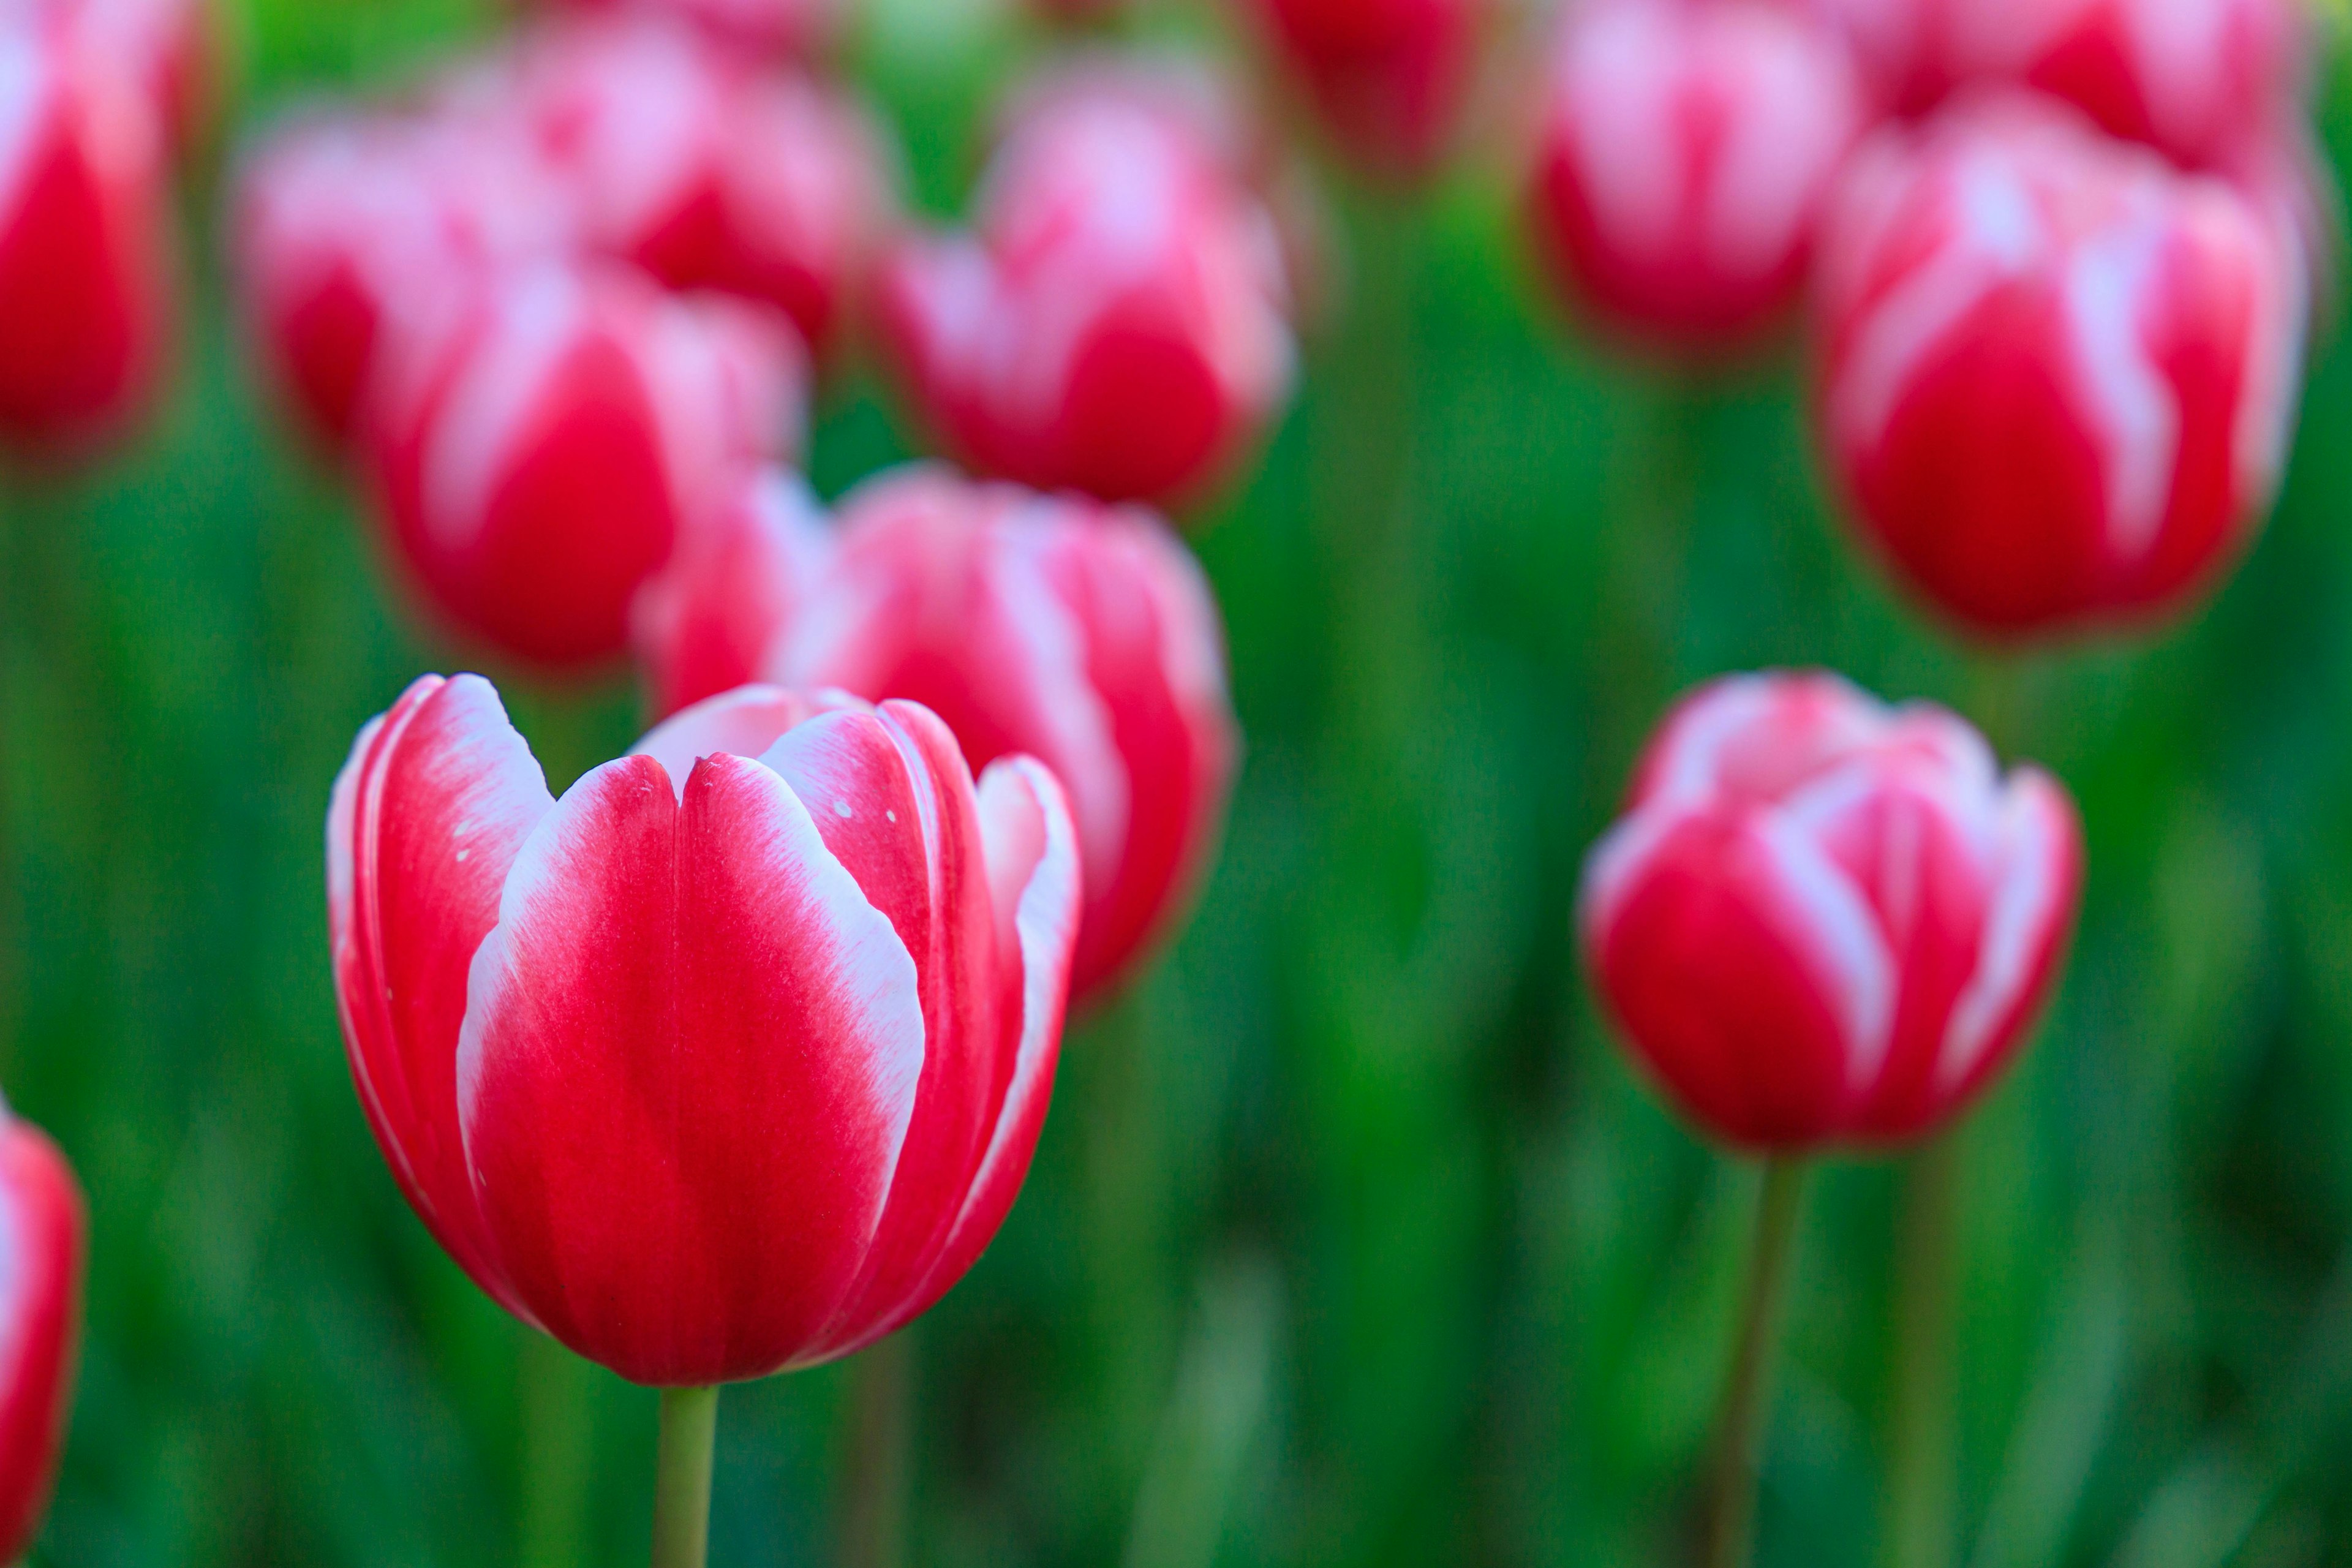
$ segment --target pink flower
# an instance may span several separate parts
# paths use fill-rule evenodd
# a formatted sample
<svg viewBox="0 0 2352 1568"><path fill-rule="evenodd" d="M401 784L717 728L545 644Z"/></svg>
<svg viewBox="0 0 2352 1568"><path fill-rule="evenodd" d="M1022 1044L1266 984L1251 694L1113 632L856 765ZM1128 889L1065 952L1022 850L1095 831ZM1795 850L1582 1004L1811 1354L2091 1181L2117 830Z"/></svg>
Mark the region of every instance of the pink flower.
<svg viewBox="0 0 2352 1568"><path fill-rule="evenodd" d="M457 627L513 658L556 669L591 666L625 648L629 605L642 582L667 561L680 531L724 500L745 467L795 447L805 366L782 320L719 299L680 300L624 273L545 267L510 275L484 291L457 327L415 346L405 363L389 372L380 429L370 439L383 506L399 552L438 611Z"/></svg>
<svg viewBox="0 0 2352 1568"><path fill-rule="evenodd" d="M2083 854L2077 820L2063 787L2035 769L2003 777L1984 741L1951 714L1927 705L1888 709L1832 675L1764 675L1721 679L1685 699L1667 720L1638 770L1628 814L1594 850L1587 866L1580 916L1584 950L1600 991L1634 1054L1685 1114L1730 1143L1778 1152L1922 1138L1951 1121L2008 1064L2051 988L2077 907Z"/></svg>
<svg viewBox="0 0 2352 1568"><path fill-rule="evenodd" d="M80 50L124 73L156 113L168 141L182 147L196 140L218 104L221 42L210 0L47 0L49 9L63 19Z"/></svg>
<svg viewBox="0 0 2352 1568"><path fill-rule="evenodd" d="M37 1533L51 1494L70 1410L85 1265L87 1221L80 1188L64 1157L43 1133L0 1110L0 1559L21 1561Z"/></svg>
<svg viewBox="0 0 2352 1568"><path fill-rule="evenodd" d="M632 13L690 23L716 43L751 53L805 57L822 52L832 41L845 9L842 0L551 0L556 8L586 13Z"/></svg>
<svg viewBox="0 0 2352 1568"><path fill-rule="evenodd" d="M1857 155L1821 242L1822 418L1830 463L1870 533L1915 590L1970 629L1992 635L2046 633L2160 615L2195 596L2236 556L2270 503L2292 426L2307 296L2301 239L2287 217L2214 178L2178 174L2150 152L2109 140L2049 100L1999 96L1958 105L1921 129L1882 132Z"/></svg>
<svg viewBox="0 0 2352 1568"><path fill-rule="evenodd" d="M487 682L425 677L362 732L335 789L327 828L331 930L345 1037L360 1097L392 1170L426 1226L488 1293L581 1353L636 1382L676 1387L741 1380L849 1354L925 1311L985 1249L1026 1174L1055 1076L1077 895L1076 851L1058 785L1038 763L1013 757L972 781L950 733L925 710L747 688L688 710L555 799Z"/></svg>
<svg viewBox="0 0 2352 1568"><path fill-rule="evenodd" d="M0 436L28 446L73 447L115 431L152 392L165 363L172 322L162 132L156 111L131 72L77 44L69 28L43 10L17 6L0 16Z"/></svg>
<svg viewBox="0 0 2352 1568"><path fill-rule="evenodd" d="M972 235L917 237L898 247L880 281L882 326L914 400L969 466L1044 489L1074 489L1109 500L1189 498L1215 482L1255 440L1287 395L1295 364L1282 244L1272 217L1212 128L1181 108L1181 95L1141 87L1133 74L1097 72L1031 97L1000 145L981 189Z"/></svg>
<svg viewBox="0 0 2352 1568"><path fill-rule="evenodd" d="M1862 130L1862 106L1845 48L1834 35L1761 0L1603 0L1570 9L1550 58L1532 203L1537 233L1570 297L1624 331L1698 351L1736 347L1787 313L1801 290L1817 219L1848 150Z"/></svg>
<svg viewBox="0 0 2352 1568"><path fill-rule="evenodd" d="M1489 0L1250 0L1287 65L1300 79L1317 112L1345 151L1379 173L1399 177L1424 174L1446 152L1471 92Z"/></svg>
<svg viewBox="0 0 2352 1568"><path fill-rule="evenodd" d="M640 647L658 696L673 703L751 678L919 701L946 720L975 767L1014 752L1041 757L1070 792L1087 892L1072 984L1079 999L1099 995L1130 973L1181 915L1221 830L1239 746L1224 682L1222 619L1195 563L1162 524L1146 514L961 481L940 470L918 467L871 481L845 501L837 542L830 545L782 494L733 511L734 531L707 536L649 590L640 614Z"/></svg>

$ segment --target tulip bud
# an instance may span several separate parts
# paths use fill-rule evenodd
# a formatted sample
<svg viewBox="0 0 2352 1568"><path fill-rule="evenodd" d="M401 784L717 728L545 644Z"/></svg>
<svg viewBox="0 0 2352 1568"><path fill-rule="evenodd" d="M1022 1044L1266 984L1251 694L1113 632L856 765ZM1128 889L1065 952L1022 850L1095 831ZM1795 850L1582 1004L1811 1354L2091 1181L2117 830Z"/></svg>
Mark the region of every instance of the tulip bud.
<svg viewBox="0 0 2352 1568"><path fill-rule="evenodd" d="M164 362L171 311L165 251L162 135L155 110L121 65L76 46L71 31L41 12L20 7L0 15L0 437L37 446L79 445L117 427L152 391Z"/></svg>
<svg viewBox="0 0 2352 1568"><path fill-rule="evenodd" d="M1224 683L1222 619L1196 564L1163 525L1146 514L961 481L940 470L918 467L872 480L846 500L830 563L815 568L809 537L777 510L739 509L735 541L688 553L646 594L659 612L640 617L640 649L657 691L677 694L749 677L920 701L949 722L975 766L1011 752L1038 755L1069 790L1087 891L1072 984L1082 1001L1111 989L1161 940L1185 907L1221 829L1239 745ZM754 607L774 605L791 612L762 623Z"/></svg>
<svg viewBox="0 0 2352 1568"><path fill-rule="evenodd" d="M370 437L381 498L393 537L417 582L455 626L513 657L551 668L578 668L625 648L629 605L641 584L667 559L682 527L720 504L744 466L795 448L805 370L786 322L751 307L716 300L674 300L624 274L544 267L499 280L453 330L418 346L387 374L382 427Z"/></svg>
<svg viewBox="0 0 2352 1568"><path fill-rule="evenodd" d="M1570 9L1550 59L1531 206L1537 233L1567 292L1622 331L1695 351L1735 347L1789 311L1801 288L1820 208L1862 124L1861 103L1845 48L1833 34L1761 0L1606 0Z"/></svg>
<svg viewBox="0 0 2352 1568"><path fill-rule="evenodd" d="M830 44L842 18L843 0L551 0L557 9L588 13L628 13L690 23L716 43L750 53L805 58L821 52Z"/></svg>
<svg viewBox="0 0 2352 1568"><path fill-rule="evenodd" d="M1889 709L1831 675L1746 676L1715 682L1685 700L1664 723L1638 770L1627 815L1597 846L1586 866L1580 916L1583 950L1601 994L1633 1053L1683 1112L1713 1134L1745 1148L1787 1155L1838 1144L1880 1145L1927 1137L1955 1118L2013 1057L2052 986L2076 910L2083 858L2078 821L2062 786L2031 767L2004 777L1980 736L1949 713L1925 704Z"/></svg>
<svg viewBox="0 0 2352 1568"><path fill-rule="evenodd" d="M1381 174L1408 177L1424 174L1447 151L1476 74L1478 46L1492 0L1251 0L1261 22L1330 133L1349 154Z"/></svg>
<svg viewBox="0 0 2352 1568"><path fill-rule="evenodd" d="M1226 471L1286 396L1295 363L1281 240L1268 212L1219 145L1164 95L1140 92L1107 75L1074 89L1034 95L999 148L982 186L973 236L913 237L888 260L880 284L882 325L914 399L969 466L1045 489L1075 489L1105 500L1170 500L1199 493Z"/></svg>
<svg viewBox="0 0 2352 1568"><path fill-rule="evenodd" d="M0 1282L0 1320L9 1326L0 1347L0 1561L21 1562L38 1532L52 1490L70 1408L81 1313L87 1224L82 1192L64 1157L44 1134L0 1110L0 1233L8 1267Z"/></svg>
<svg viewBox="0 0 2352 1568"><path fill-rule="evenodd" d="M362 1102L394 1176L435 1236L492 1297L579 1352L638 1383L677 1387L742 1380L847 1355L925 1311L985 1249L1025 1175L1054 1080L1077 900L1076 851L1058 785L1038 763L1007 758L973 783L950 733L924 709L745 689L688 710L555 799L487 682L425 677L362 733L332 794L327 841L331 931L345 1039Z"/></svg>
<svg viewBox="0 0 2352 1568"><path fill-rule="evenodd" d="M1817 316L1822 338L1821 413L1830 463L1870 533L1916 592L1970 629L1993 636L2046 633L2160 615L2195 595L2236 555L2271 501L2292 425L2307 301L2301 241L2289 222L2215 178L2177 173L2150 152L2107 139L2049 100L2001 97L1958 105L1921 129L1884 131L1858 153L1824 229Z"/></svg>

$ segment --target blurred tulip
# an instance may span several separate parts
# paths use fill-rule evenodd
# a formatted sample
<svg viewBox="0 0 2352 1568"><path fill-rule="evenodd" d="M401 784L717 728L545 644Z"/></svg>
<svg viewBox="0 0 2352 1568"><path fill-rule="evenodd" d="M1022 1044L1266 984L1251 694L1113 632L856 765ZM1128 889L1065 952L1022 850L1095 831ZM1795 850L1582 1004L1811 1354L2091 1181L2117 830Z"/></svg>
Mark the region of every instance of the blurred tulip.
<svg viewBox="0 0 2352 1568"><path fill-rule="evenodd" d="M7 1264L0 1284L0 1561L22 1562L38 1531L51 1494L71 1406L85 1268L87 1220L80 1188L64 1157L43 1133L0 1110L0 1254Z"/></svg>
<svg viewBox="0 0 2352 1568"><path fill-rule="evenodd" d="M1763 0L1599 0L1570 10L1549 63L1531 205L1538 236L1570 296L1622 331L1695 351L1735 348L1788 312L1801 292L1819 214L1843 160L1862 129L1862 106L1844 45L1832 33Z"/></svg>
<svg viewBox="0 0 2352 1568"><path fill-rule="evenodd" d="M1890 710L1832 675L1774 675L1721 679L1684 700L1654 740L1636 774L1629 814L1595 848L1587 866L1580 911L1583 947L1601 992L1635 1055L1685 1112L1713 1134L1746 1148L1792 1155L1827 1144L1878 1144L1922 1138L1948 1122L2007 1065L2050 991L2077 907L2083 854L2077 820L2063 788L2036 769L2003 777L1981 737L1947 711L1921 704Z"/></svg>
<svg viewBox="0 0 2352 1568"><path fill-rule="evenodd" d="M0 13L0 436L31 447L75 446L114 430L150 395L163 368L171 323L162 141L156 112L128 72L73 43L69 31L47 14L22 5Z"/></svg>
<svg viewBox="0 0 2352 1568"><path fill-rule="evenodd" d="M1444 154L1465 106L1477 68L1478 46L1492 0L1249 0L1285 59L1300 79L1314 107L1334 137L1349 154L1384 175L1411 176L1423 173Z"/></svg>
<svg viewBox="0 0 2352 1568"><path fill-rule="evenodd" d="M969 466L1045 489L1075 489L1108 500L1189 498L1222 478L1287 395L1295 362L1282 245L1271 216L1220 143L1170 95L1131 89L1130 79L1106 74L1032 97L999 147L981 191L973 235L912 237L887 263L880 288L882 324L915 400Z"/></svg>
<svg viewBox="0 0 2352 1568"><path fill-rule="evenodd" d="M222 53L217 21L208 0L48 0L54 9L63 16L80 49L124 72L156 113L171 142L184 147L196 141L218 108Z"/></svg>
<svg viewBox="0 0 2352 1568"><path fill-rule="evenodd" d="M790 315L812 346L829 347L896 208L894 172L876 123L846 95L792 68L752 68L676 26L643 19L546 27L448 91L452 109L521 136L575 207L580 243L593 252L635 262L673 288L722 289L772 304Z"/></svg>
<svg viewBox="0 0 2352 1568"><path fill-rule="evenodd" d="M376 374L401 332L429 335L465 311L496 276L528 260L562 255L569 247L571 216L561 199L509 144L449 126L393 119L321 117L295 123L267 139L240 168L231 222L246 317L288 398L324 442L340 447L354 435Z"/></svg>
<svg viewBox="0 0 2352 1568"><path fill-rule="evenodd" d="M723 502L745 466L796 450L805 369L787 323L752 307L714 299L678 300L624 273L544 268L511 276L485 291L462 323L403 356L414 362L388 370L381 427L369 437L382 500L398 550L437 608L457 626L519 659L558 669L594 665L626 647L628 608L640 584L667 560L682 528Z"/></svg>
<svg viewBox="0 0 2352 1568"><path fill-rule="evenodd" d="M845 10L843 0L551 0L556 9L587 13L631 13L688 22L718 43L751 52L806 57L822 52L832 40Z"/></svg>
<svg viewBox="0 0 2352 1568"><path fill-rule="evenodd" d="M949 722L975 767L1012 752L1038 755L1067 787L1083 856L1087 900L1072 978L1077 998L1099 996L1134 969L1182 914L1221 831L1239 746L1224 680L1222 617L1195 563L1162 524L1146 514L961 481L939 469L917 467L873 480L845 501L835 558L818 573L803 524L779 507L739 509L735 541L708 540L648 591L659 612L642 620L643 651L656 690L677 700L751 678L920 701ZM797 613L764 622L753 609L774 604Z"/></svg>
<svg viewBox="0 0 2352 1568"><path fill-rule="evenodd" d="M2151 153L2108 139L2049 100L2007 96L1958 106L1920 130L1884 132L1857 154L1824 232L1818 314L1823 339L1822 414L1830 461L1869 531L1916 591L1970 630L1997 637L2055 632L2160 615L2195 595L2235 557L2270 502L2292 426L2307 304L2301 237L2221 181L2176 173Z"/></svg>
<svg viewBox="0 0 2352 1568"><path fill-rule="evenodd" d="M1008 758L973 783L950 733L927 710L745 689L688 710L555 799L487 682L426 677L362 731L335 788L327 832L331 927L345 1037L362 1101L394 1174L429 1228L488 1292L580 1353L638 1383L680 1387L742 1380L847 1355L925 1311L985 1249L1024 1177L1054 1080L1077 897L1076 854L1058 785L1038 763Z"/></svg>

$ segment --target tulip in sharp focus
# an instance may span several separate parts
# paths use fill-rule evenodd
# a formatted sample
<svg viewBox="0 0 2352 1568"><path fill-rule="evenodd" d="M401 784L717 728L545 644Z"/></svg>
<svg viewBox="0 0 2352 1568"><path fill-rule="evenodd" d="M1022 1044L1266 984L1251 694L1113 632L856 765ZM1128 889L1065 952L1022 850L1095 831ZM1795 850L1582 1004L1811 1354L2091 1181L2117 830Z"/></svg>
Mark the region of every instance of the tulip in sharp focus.
<svg viewBox="0 0 2352 1568"><path fill-rule="evenodd" d="M681 531L724 500L746 467L793 448L805 369L788 323L732 300L672 299L624 274L545 267L512 276L486 292L460 327L416 351L416 363L389 373L382 431L372 439L383 506L400 553L437 609L458 628L516 658L558 670L594 664L626 647L630 604L643 582L667 561Z"/></svg>
<svg viewBox="0 0 2352 1568"><path fill-rule="evenodd" d="M70 1408L80 1320L87 1225L81 1191L63 1156L45 1135L0 1109L0 1258L7 1265L0 1276L0 1561L21 1562L37 1534L51 1493Z"/></svg>
<svg viewBox="0 0 2352 1568"><path fill-rule="evenodd" d="M1045 489L1075 489L1108 500L1184 499L1213 484L1253 442L1287 393L1295 360L1282 241L1270 213L1219 143L1168 97L1107 73L1069 89L1038 94L1016 119L986 174L972 235L919 237L898 247L879 284L881 322L915 401L970 467Z"/></svg>
<svg viewBox="0 0 2352 1568"><path fill-rule="evenodd" d="M1079 998L1100 994L1130 972L1180 916L1220 832L1239 745L1224 684L1222 620L1197 565L1162 523L1142 513L961 481L938 469L913 468L873 481L845 501L837 542L828 545L782 489L769 488L767 504L737 508L732 531L703 537L648 591L640 616L640 647L658 694L676 702L751 678L921 701L950 724L975 765L1012 752L1038 755L1066 784L1083 851L1087 900L1072 983Z"/></svg>
<svg viewBox="0 0 2352 1568"><path fill-rule="evenodd" d="M1818 217L1836 174L1862 126L1862 106L1844 45L1831 32L1765 0L1600 0L1570 9L1549 64L1531 206L1538 237L1572 299L1629 334L1698 351L1736 346L1790 310L1801 289Z"/></svg>
<svg viewBox="0 0 2352 1568"><path fill-rule="evenodd" d="M2216 178L2178 173L2147 150L2111 140L2048 100L2001 97L1959 105L1922 128L1885 131L1857 154L1822 238L1822 424L1830 461L1868 531L1906 580L1936 607L1977 632L2007 637L2145 618L2176 608L2208 584L2238 553L2269 506L2293 423L2307 295L2301 240L2289 219Z"/></svg>
<svg viewBox="0 0 2352 1568"><path fill-rule="evenodd" d="M42 8L19 5L0 13L0 437L31 447L73 446L112 431L152 393L165 361L171 316L163 138L158 114L132 71L77 44L71 29Z"/></svg>
<svg viewBox="0 0 2352 1568"><path fill-rule="evenodd" d="M973 782L951 735L924 709L747 688L688 710L555 799L487 682L425 677L362 733L334 791L327 831L331 930L345 1037L361 1100L395 1178L437 1238L488 1294L578 1352L635 1382L674 1388L742 1380L850 1354L927 1310L986 1248L1024 1178L1055 1077L1078 892L1075 843L1057 784L1036 762L1005 758Z"/></svg>
<svg viewBox="0 0 2352 1568"><path fill-rule="evenodd" d="M1383 174L1410 175L1423 172L1444 153L1455 131L1475 76L1479 44L1489 6L1482 0L1251 0L1263 24L1332 136L1354 157Z"/></svg>
<svg viewBox="0 0 2352 1568"><path fill-rule="evenodd" d="M1889 709L1831 675L1734 677L1700 689L1672 713L1638 768L1628 814L1594 850L1587 867L1580 916L1584 950L1600 991L1635 1056L1682 1110L1711 1133L1743 1147L1787 1156L1836 1144L1881 1144L1926 1137L1956 1117L2013 1057L2050 989L2076 910L2083 855L2076 816L2061 785L2030 767L2004 776L1982 738L1950 713L1923 704Z"/></svg>

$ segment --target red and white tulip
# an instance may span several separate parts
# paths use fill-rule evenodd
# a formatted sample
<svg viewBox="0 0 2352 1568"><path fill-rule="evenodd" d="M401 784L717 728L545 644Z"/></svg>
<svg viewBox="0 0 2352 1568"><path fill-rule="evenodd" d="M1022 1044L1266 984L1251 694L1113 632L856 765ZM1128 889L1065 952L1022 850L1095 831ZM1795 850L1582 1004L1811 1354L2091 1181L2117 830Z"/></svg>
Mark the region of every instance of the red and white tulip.
<svg viewBox="0 0 2352 1568"><path fill-rule="evenodd" d="M72 1401L87 1248L87 1218L80 1188L63 1155L43 1133L0 1109L0 1560L22 1562L38 1533L53 1488Z"/></svg>
<svg viewBox="0 0 2352 1568"><path fill-rule="evenodd" d="M915 237L901 244L886 267L878 293L883 330L914 401L968 467L1044 489L1074 489L1107 500L1188 499L1213 484L1254 442L1288 394L1295 361L1283 244L1272 216L1223 143L1181 107L1181 95L1139 88L1131 75L1094 73L1029 99L988 169L971 234Z"/></svg>
<svg viewBox="0 0 2352 1568"><path fill-rule="evenodd" d="M1820 212L1863 122L1863 104L1845 46L1832 33L1768 0L1601 0L1570 8L1552 51L1541 108L1540 138L1530 203L1538 239L1570 299L1624 333L1696 351L1736 347L1790 312L1801 290Z"/></svg>
<svg viewBox="0 0 2352 1568"><path fill-rule="evenodd" d="M829 543L780 492L733 511L733 534L706 537L648 590L639 647L657 693L676 701L749 678L920 702L949 722L975 767L1013 752L1040 757L1068 789L1085 868L1087 900L1072 982L1079 999L1099 995L1130 973L1182 915L1220 833L1240 748L1225 685L1222 621L1199 567L1162 522L1146 514L966 481L920 467L872 480L845 501L839 534Z"/></svg>
<svg viewBox="0 0 2352 1568"><path fill-rule="evenodd" d="M2063 788L2031 767L2004 775L1980 736L1949 713L1923 704L1889 709L1832 675L1735 677L1701 689L1671 714L1638 769L1627 814L1594 850L1586 868L1580 923L1590 970L1629 1047L1677 1107L1708 1132L1739 1147L1788 1155L1835 1145L1884 1145L1927 1136L1950 1121L2010 1063L2053 984L2076 911L2084 861L2079 825Z"/></svg>
<svg viewBox="0 0 2352 1568"><path fill-rule="evenodd" d="M1318 117L1343 150L1378 173L1396 177L1424 174L1449 149L1478 72L1480 40L1488 22L1489 0L1249 0L1262 26L1304 89Z"/></svg>
<svg viewBox="0 0 2352 1568"><path fill-rule="evenodd" d="M715 42L750 55L781 55L803 58L822 53L834 38L845 10L842 0L551 0L556 9L592 14L631 14L688 23Z"/></svg>
<svg viewBox="0 0 2352 1568"><path fill-rule="evenodd" d="M1959 104L1921 127L1883 131L1858 153L1821 240L1822 420L1831 466L1869 533L1915 591L1967 628L1995 637L2058 632L2145 618L2179 608L2233 561L2269 507L2293 428L2308 294L2302 237L2278 208L2216 178L2179 173L2148 150L2112 140L2051 100L2004 95Z"/></svg>
<svg viewBox="0 0 2352 1568"><path fill-rule="evenodd" d="M438 612L462 632L514 658L553 669L577 668L610 658L626 648L631 600L695 521L723 503L746 468L797 450L806 367L787 322L751 306L713 298L682 300L627 274L547 266L509 275L483 291L459 324L416 344L404 363L388 370L382 427L370 441L382 506L401 556Z"/></svg>
<svg viewBox="0 0 2352 1568"><path fill-rule="evenodd" d="M681 1387L736 1381L839 1358L905 1325L951 1287L991 1241L1026 1173L1055 1078L1078 895L1076 850L1058 785L1040 763L1009 757L973 781L950 734L924 709L746 688L687 710L556 798L486 681L425 678L362 733L335 789L327 829L331 930L345 1037L362 1104L394 1173L429 1229L488 1294L579 1352L640 1384Z"/></svg>

